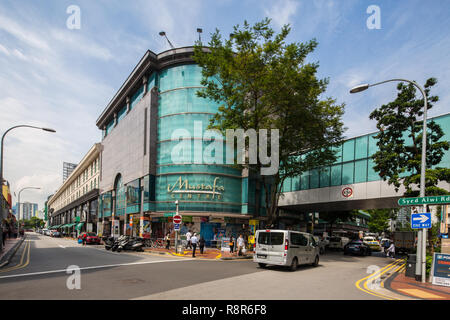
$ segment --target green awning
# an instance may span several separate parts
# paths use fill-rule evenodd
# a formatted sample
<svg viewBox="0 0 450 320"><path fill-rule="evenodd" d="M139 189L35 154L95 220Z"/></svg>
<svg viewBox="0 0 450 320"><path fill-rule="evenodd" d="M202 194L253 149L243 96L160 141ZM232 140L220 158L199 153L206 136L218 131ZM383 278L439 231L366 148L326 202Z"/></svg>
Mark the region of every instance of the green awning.
<svg viewBox="0 0 450 320"><path fill-rule="evenodd" d="M76 229L79 230L81 230L82 226L83 226L84 222L80 222L82 223L78 223L76 226Z"/></svg>
<svg viewBox="0 0 450 320"><path fill-rule="evenodd" d="M64 227L68 228L73 226L74 224L75 223L72 223L64 225Z"/></svg>

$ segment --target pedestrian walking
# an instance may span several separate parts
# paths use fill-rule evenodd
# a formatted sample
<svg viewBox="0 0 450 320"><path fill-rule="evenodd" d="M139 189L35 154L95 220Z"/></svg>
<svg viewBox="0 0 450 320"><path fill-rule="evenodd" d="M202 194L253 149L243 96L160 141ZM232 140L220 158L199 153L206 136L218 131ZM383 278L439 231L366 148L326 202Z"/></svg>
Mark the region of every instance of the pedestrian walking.
<svg viewBox="0 0 450 320"><path fill-rule="evenodd" d="M195 255L198 239L196 235L196 233L193 233L195 234L191 237L190 241L191 239L192 249L193 247L193 252L192 257L195 257Z"/></svg>
<svg viewBox="0 0 450 320"><path fill-rule="evenodd" d="M200 254L203 254L204 252L205 242L205 238L204 240L203 236L200 236L199 245L200 250Z"/></svg>
<svg viewBox="0 0 450 320"><path fill-rule="evenodd" d="M87 239L87 235L85 232L82 236L82 242L83 246L86 246Z"/></svg>
<svg viewBox="0 0 450 320"><path fill-rule="evenodd" d="M192 235L190 230L188 230L188 232L186 234L186 238L187 242L186 249L191 248L192 248L191 241L191 239Z"/></svg>
<svg viewBox="0 0 450 320"><path fill-rule="evenodd" d="M170 247L170 234L169 231L166 235L165 239L166 243L166 249L168 249L169 251Z"/></svg>
<svg viewBox="0 0 450 320"><path fill-rule="evenodd" d="M243 237L242 233L237 240L238 251L238 255L241 256L243 255L243 251L245 243Z"/></svg>
<svg viewBox="0 0 450 320"><path fill-rule="evenodd" d="M231 255L232 253L233 255L234 243L234 239L232 235L230 238L229 245Z"/></svg>
<svg viewBox="0 0 450 320"><path fill-rule="evenodd" d="M392 241L388 249L388 256L390 256L393 260L395 257L395 246L393 242Z"/></svg>
<svg viewBox="0 0 450 320"><path fill-rule="evenodd" d="M390 246L390 241L388 240L386 240L383 245L384 251L386 258L388 255L388 250Z"/></svg>

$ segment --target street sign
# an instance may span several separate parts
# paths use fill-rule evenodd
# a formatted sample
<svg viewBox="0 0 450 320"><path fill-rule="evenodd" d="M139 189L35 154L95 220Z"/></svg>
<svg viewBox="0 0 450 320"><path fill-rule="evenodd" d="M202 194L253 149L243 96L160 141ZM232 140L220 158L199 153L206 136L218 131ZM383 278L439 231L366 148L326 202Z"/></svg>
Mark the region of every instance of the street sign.
<svg viewBox="0 0 450 320"><path fill-rule="evenodd" d="M446 195L444 196L428 196L424 197L408 198L400 198L398 201L398 205L403 206L414 206L428 204L443 204L450 203L450 195Z"/></svg>
<svg viewBox="0 0 450 320"><path fill-rule="evenodd" d="M423 229L423 228L427 229L431 228L431 213L413 213L415 214L411 214L411 228L416 229Z"/></svg>
<svg viewBox="0 0 450 320"><path fill-rule="evenodd" d="M174 231L179 231L180 229L180 224L178 223L174 223Z"/></svg>
<svg viewBox="0 0 450 320"><path fill-rule="evenodd" d="M175 215L173 218L173 223L176 224L181 224L182 220L182 216L180 215Z"/></svg>
<svg viewBox="0 0 450 320"><path fill-rule="evenodd" d="M172 217L177 213L170 212L172 213L164 213L164 215L162 216L167 217Z"/></svg>

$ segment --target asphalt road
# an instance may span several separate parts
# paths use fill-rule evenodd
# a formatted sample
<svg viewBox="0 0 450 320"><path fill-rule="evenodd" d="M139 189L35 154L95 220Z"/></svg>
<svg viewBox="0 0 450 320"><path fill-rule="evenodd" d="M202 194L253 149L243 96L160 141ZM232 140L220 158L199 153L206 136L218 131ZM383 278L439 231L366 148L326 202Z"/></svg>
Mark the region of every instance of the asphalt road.
<svg viewBox="0 0 450 320"><path fill-rule="evenodd" d="M140 299L279 299L283 300L298 299L334 299L371 300L380 298L361 291L355 285L356 281L367 276L367 268L374 265L381 268L392 261L379 256L361 257L345 256L341 253L328 253L322 255L319 267L301 266L295 273L276 267L262 269L250 260L203 260L142 253L115 253L104 250L102 246L82 246L72 240L53 238L29 232L27 238L15 255L10 264L0 269L0 299ZM69 266L76 266L80 268L80 289L68 289L67 283L73 284L73 275L66 272Z"/></svg>

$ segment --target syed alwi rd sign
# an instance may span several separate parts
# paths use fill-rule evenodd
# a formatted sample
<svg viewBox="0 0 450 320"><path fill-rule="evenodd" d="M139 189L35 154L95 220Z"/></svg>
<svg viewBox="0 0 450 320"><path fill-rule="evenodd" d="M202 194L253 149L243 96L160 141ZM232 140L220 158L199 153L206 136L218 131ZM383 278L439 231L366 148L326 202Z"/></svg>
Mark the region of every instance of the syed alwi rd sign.
<svg viewBox="0 0 450 320"><path fill-rule="evenodd" d="M398 205L403 206L412 206L429 204L433 205L434 204L443 204L450 203L450 195L446 195L444 196L428 196L424 197L408 198L400 198L398 201Z"/></svg>

